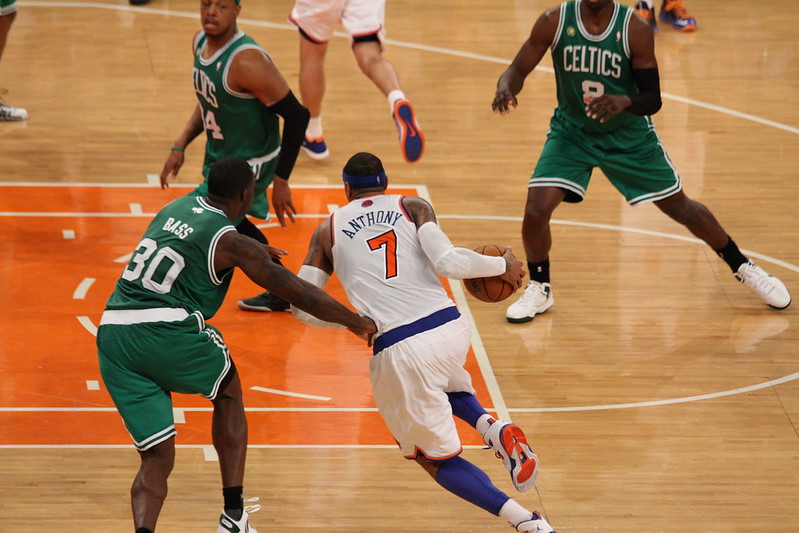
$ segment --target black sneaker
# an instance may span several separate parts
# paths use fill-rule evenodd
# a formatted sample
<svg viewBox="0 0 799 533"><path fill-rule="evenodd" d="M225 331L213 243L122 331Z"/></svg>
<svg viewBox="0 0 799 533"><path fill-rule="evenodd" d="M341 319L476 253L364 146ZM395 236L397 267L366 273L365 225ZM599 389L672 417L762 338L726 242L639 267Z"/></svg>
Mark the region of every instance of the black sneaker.
<svg viewBox="0 0 799 533"><path fill-rule="evenodd" d="M238 307L243 310L247 311L264 312L283 312L290 311L290 304L278 296L268 291L256 296L238 301Z"/></svg>

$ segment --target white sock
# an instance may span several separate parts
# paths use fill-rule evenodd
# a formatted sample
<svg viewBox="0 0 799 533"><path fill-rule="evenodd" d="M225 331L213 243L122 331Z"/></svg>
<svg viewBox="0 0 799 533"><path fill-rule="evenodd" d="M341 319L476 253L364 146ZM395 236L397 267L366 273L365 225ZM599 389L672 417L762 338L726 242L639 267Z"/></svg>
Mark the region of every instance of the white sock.
<svg viewBox="0 0 799 533"><path fill-rule="evenodd" d="M404 92L398 89L397 90L393 90L387 95L387 99L390 105L391 112L393 112L394 105L396 101L406 99Z"/></svg>
<svg viewBox="0 0 799 533"><path fill-rule="evenodd" d="M476 424L476 429L480 434L484 436L487 431L489 426L496 420L488 414L483 414L478 420Z"/></svg>
<svg viewBox="0 0 799 533"><path fill-rule="evenodd" d="M306 131L306 137L310 140L314 140L322 137L323 130L322 125L322 120L321 115L317 117L312 117L309 121Z"/></svg>
<svg viewBox="0 0 799 533"><path fill-rule="evenodd" d="M509 522L514 528L522 522L532 518L532 512L531 512L524 508L513 499L509 499L501 508L498 516L503 519Z"/></svg>

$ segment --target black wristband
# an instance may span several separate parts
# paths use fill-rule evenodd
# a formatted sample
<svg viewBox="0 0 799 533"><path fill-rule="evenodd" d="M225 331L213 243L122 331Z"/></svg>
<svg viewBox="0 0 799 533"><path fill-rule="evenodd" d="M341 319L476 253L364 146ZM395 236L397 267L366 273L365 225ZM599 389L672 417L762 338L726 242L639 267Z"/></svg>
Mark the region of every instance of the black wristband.
<svg viewBox="0 0 799 533"><path fill-rule="evenodd" d="M280 101L268 107L269 110L282 117L284 121L281 144L281 150L275 173L278 177L288 180L292 171L305 135L305 131L310 118L310 112L298 102L290 90L287 95Z"/></svg>
<svg viewBox="0 0 799 533"><path fill-rule="evenodd" d="M653 115L660 109L662 105L659 82L659 72L657 67L646 69L632 69L632 76L635 83L639 90L639 94L629 95L632 105L626 110L637 115Z"/></svg>

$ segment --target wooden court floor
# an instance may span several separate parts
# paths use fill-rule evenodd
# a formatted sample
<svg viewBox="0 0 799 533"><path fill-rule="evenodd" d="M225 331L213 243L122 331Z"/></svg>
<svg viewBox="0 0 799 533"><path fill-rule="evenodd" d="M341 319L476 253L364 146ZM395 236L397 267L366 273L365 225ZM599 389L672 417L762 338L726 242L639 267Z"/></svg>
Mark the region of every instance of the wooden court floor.
<svg viewBox="0 0 799 533"><path fill-rule="evenodd" d="M770 310L735 280L714 253L649 205L629 208L597 171L584 203L560 207L553 222L553 309L526 325L507 324L503 305L476 302L451 281L453 297L474 318L475 336L469 365L482 402L523 426L543 464L536 487L517 500L546 514L557 531L799 533L799 317L796 304L781 313ZM24 530L132 532L128 491L139 462L98 376L92 334L107 295L152 212L198 183L203 141L194 141L176 185L165 192L150 184L192 110L190 41L199 28L197 3L186 0L153 0L146 8L132 8L122 0L91 2L22 0L0 67L0 86L8 103L28 108L29 121L0 124L0 372L0 533ZM336 36L328 52L325 134L333 155L321 163L301 157L291 181L301 216L290 228L263 227L272 242L289 251L288 267L298 269L315 223L343 200L339 171L350 155L366 149L382 157L394 190L428 196L452 240L458 245L509 244L522 256L520 225L527 179L536 161L555 102L549 59L527 80L518 109L505 118L492 114L490 105L497 78L515 53L547 1L388 0L386 57L394 64L427 138L426 156L414 166L403 163L386 102L356 67L344 37ZM513 531L501 521L443 491L415 464L402 460L373 406L368 384L368 350L348 333L307 329L285 315L255 315L237 311L235 301L258 291L246 277L237 274L228 299L213 323L223 331L244 378L251 438L244 495L260 497L263 509L252 518L259 531L400 532L408 533ZM656 40L665 106L653 119L689 195L707 204L742 249L799 295L799 57L799 15L792 0L755 6L742 1L685 0L701 26L695 34L682 35L661 24ZM199 398L176 397L180 446L158 532L213 531L221 502L217 463L208 445L209 405ZM239 26L265 47L297 94L298 37L286 20L292 2L244 0ZM514 495L505 470L464 424L464 456L485 470L500 488Z"/></svg>

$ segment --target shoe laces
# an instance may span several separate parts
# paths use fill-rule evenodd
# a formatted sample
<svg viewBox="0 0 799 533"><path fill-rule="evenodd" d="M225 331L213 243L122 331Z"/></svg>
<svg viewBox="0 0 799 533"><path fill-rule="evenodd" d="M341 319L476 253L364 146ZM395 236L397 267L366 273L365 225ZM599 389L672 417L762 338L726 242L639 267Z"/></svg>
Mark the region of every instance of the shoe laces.
<svg viewBox="0 0 799 533"><path fill-rule="evenodd" d="M746 284L754 289L765 293L770 292L773 288L773 284L771 280L771 276L757 266L753 263L747 263L741 272L737 276L741 282Z"/></svg>
<svg viewBox="0 0 799 533"><path fill-rule="evenodd" d="M686 8L683 0L666 0L665 11L672 13L676 18L681 19L693 18L692 17Z"/></svg>
<svg viewBox="0 0 799 533"><path fill-rule="evenodd" d="M523 294L519 300L519 302L529 303L533 300L540 294L546 297L546 293L543 288L543 283L538 283L533 281L529 281L527 286Z"/></svg>
<svg viewBox="0 0 799 533"><path fill-rule="evenodd" d="M244 505L244 511L250 514L257 512L261 509L261 504L255 504L253 505ZM253 503L259 501L259 497L253 497L251 498L245 499L242 501L246 504L249 503Z"/></svg>

